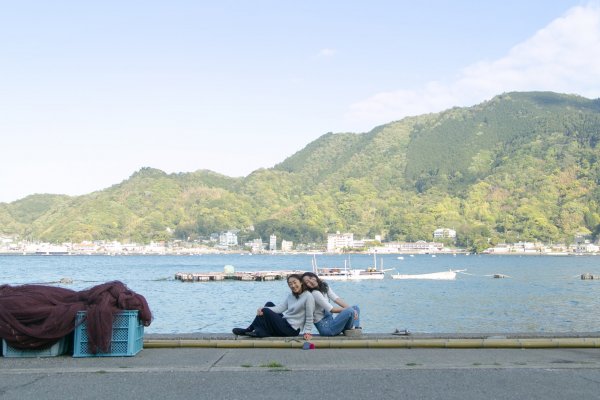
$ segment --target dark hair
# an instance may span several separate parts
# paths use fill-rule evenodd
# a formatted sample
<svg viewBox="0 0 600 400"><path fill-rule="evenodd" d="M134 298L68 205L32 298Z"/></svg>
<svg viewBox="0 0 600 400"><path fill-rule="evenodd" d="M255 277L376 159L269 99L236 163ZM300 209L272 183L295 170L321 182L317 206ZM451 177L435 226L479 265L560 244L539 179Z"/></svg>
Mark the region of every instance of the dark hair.
<svg viewBox="0 0 600 400"><path fill-rule="evenodd" d="M316 278L318 287L318 290L324 294L327 294L329 287L327 283L323 281L315 274L311 272L307 272L303 273L302 278L306 276ZM312 292L313 289L309 288L307 289Z"/></svg>
<svg viewBox="0 0 600 400"><path fill-rule="evenodd" d="M292 278L296 279L301 283L301 287L302 289L301 293L303 293L307 288L303 281L302 280L302 276L298 274L291 274L286 278L286 280L289 286L289 280ZM299 294L292 292L293 295L297 298L299 298Z"/></svg>

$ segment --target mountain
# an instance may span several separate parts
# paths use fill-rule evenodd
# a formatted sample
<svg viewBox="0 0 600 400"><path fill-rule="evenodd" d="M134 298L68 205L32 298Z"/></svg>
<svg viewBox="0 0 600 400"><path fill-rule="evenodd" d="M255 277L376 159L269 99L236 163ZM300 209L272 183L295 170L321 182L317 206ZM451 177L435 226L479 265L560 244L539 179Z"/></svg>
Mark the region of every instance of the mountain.
<svg viewBox="0 0 600 400"><path fill-rule="evenodd" d="M547 92L514 92L500 95L476 106L407 118L377 127L367 133L327 133L271 169L260 169L244 178L231 178L208 171L172 174L145 167L124 181L107 189L79 197L36 195L8 204L0 204L0 233L13 233L49 241L108 239L143 241L177 238L196 238L227 229L238 229L243 237L267 236L272 233L291 241L322 241L326 232L351 231L358 236L382 235L389 240L431 240L433 230L440 227L456 228L459 242L480 248L494 242L532 240L571 242L576 235L598 235L600 231L600 166L600 100Z"/></svg>

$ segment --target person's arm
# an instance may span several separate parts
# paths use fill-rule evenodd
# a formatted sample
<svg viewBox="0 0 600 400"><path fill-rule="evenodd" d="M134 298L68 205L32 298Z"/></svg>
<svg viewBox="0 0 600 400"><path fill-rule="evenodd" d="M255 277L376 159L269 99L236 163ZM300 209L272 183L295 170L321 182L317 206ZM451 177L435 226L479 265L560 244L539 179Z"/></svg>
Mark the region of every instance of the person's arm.
<svg viewBox="0 0 600 400"><path fill-rule="evenodd" d="M334 308L319 290L314 290L312 293L312 297L314 298L315 308L319 309L320 308L324 309L327 312L333 312L332 309Z"/></svg>
<svg viewBox="0 0 600 400"><path fill-rule="evenodd" d="M335 313L339 313L345 309L342 307L334 307L328 300L329 296L327 299L319 290L315 290L312 292L315 302L315 308L323 308L326 312ZM340 298L337 295L336 298Z"/></svg>
<svg viewBox="0 0 600 400"><path fill-rule="evenodd" d="M303 334L304 339L308 341L312 339L312 333L313 323L315 304L315 300L312 294L309 293L309 296L306 297L305 308L305 317L304 332L304 336Z"/></svg>
<svg viewBox="0 0 600 400"><path fill-rule="evenodd" d="M345 302L342 298L338 297L334 302L340 306L342 308L338 311L331 311L334 312L339 312L344 309L350 307L349 304Z"/></svg>
<svg viewBox="0 0 600 400"><path fill-rule="evenodd" d="M350 305L348 304L341 298L329 287L328 290L327 295L329 299L337 304L341 307L341 309L335 308L330 311L336 313L340 313L343 309L350 307Z"/></svg>
<svg viewBox="0 0 600 400"><path fill-rule="evenodd" d="M262 307L258 309L257 315L262 315L262 312L263 308L267 308L271 310L276 313L280 314L287 310L288 306L288 299L286 296L286 299L282 302L274 306L270 307Z"/></svg>

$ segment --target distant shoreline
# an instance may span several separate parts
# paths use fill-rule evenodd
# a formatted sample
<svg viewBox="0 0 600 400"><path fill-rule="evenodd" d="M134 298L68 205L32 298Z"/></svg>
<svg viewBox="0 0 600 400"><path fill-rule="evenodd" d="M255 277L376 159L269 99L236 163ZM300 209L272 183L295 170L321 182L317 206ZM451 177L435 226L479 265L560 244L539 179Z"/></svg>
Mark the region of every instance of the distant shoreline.
<svg viewBox="0 0 600 400"><path fill-rule="evenodd" d="M229 255L250 256L277 256L300 255L342 256L347 255L371 255L374 253L366 252L334 253L321 252L317 253L313 252L275 252L271 253L225 252L187 253L168 252L164 253L138 253L134 252L120 253L91 253L87 252L53 253L52 252L42 253L12 252L0 252L0 256L30 256L37 257L60 256L90 256L94 257L101 256L106 256L110 257L117 256L180 256L184 257L197 256ZM552 256L562 257L567 256L577 257L586 256L596 256L600 253L520 253L514 252L508 253L478 253L456 252L441 252L439 253L377 253L378 256L448 256L450 255L455 256L459 255L466 256Z"/></svg>

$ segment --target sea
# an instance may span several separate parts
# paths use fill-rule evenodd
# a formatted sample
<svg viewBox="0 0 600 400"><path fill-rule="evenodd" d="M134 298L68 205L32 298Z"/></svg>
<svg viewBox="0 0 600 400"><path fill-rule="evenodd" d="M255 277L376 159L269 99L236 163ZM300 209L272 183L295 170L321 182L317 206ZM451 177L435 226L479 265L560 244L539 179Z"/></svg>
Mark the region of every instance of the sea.
<svg viewBox="0 0 600 400"><path fill-rule="evenodd" d="M391 255L378 255L377 265L392 270L388 273L419 274L444 271L449 269L463 270L454 281L412 280L394 280L388 276L383 280L331 282L331 288L349 303L359 305L361 310L361 324L365 333L390 333L397 329L428 333L518 333L595 332L600 330L600 280L580 280L581 273L600 275L600 256L438 255ZM0 256L0 284L16 285L29 284L45 284L80 290L117 279L147 299L154 318L146 333L174 334L195 333L229 333L233 327L245 327L252 321L258 307L267 301L280 302L289 294L286 281L249 282L237 281L182 282L173 278L177 272L223 272L225 266L232 266L237 271L290 270L310 271L313 260L321 267L343 267L347 262L354 268L365 268L373 264L373 256L365 254L340 255L310 254L279 255L220 254L180 256L159 255L129 256L40 256L10 255ZM58 283L64 278L73 283ZM507 276L497 280L494 275Z"/></svg>

